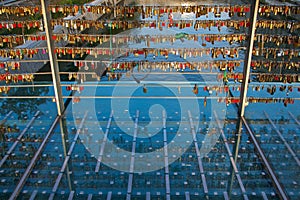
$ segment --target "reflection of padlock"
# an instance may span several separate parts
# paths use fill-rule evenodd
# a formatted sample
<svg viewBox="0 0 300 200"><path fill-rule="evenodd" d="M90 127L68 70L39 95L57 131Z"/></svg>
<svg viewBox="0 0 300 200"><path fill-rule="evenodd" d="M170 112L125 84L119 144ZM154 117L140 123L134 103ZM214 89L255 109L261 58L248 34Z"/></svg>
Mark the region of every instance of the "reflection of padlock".
<svg viewBox="0 0 300 200"><path fill-rule="evenodd" d="M193 88L193 92L194 94L198 94L198 86L195 84Z"/></svg>
<svg viewBox="0 0 300 200"><path fill-rule="evenodd" d="M147 93L148 91L145 85L143 87L143 93Z"/></svg>
<svg viewBox="0 0 300 200"><path fill-rule="evenodd" d="M234 7L230 7L229 10L229 17L233 17L234 15Z"/></svg>
<svg viewBox="0 0 300 200"><path fill-rule="evenodd" d="M221 16L221 12L219 7L217 8L215 8L214 11L214 15L216 18L220 18Z"/></svg>
<svg viewBox="0 0 300 200"><path fill-rule="evenodd" d="M244 9L243 7L238 7L237 11L237 15L238 17L242 17L245 16Z"/></svg>

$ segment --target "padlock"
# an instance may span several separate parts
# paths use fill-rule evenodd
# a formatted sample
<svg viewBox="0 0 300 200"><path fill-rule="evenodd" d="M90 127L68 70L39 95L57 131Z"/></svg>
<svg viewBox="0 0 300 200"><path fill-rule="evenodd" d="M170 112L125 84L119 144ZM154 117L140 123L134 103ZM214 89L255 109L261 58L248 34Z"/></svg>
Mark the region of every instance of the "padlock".
<svg viewBox="0 0 300 200"><path fill-rule="evenodd" d="M215 8L214 9L214 15L216 18L220 18L221 16L221 12L219 7Z"/></svg>

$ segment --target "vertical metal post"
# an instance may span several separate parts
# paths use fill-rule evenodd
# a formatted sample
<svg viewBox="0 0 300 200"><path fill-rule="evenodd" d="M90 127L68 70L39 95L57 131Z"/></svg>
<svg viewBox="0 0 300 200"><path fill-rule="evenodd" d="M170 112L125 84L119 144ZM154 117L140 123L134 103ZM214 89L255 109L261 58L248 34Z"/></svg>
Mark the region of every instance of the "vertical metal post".
<svg viewBox="0 0 300 200"><path fill-rule="evenodd" d="M250 70L252 58L252 53L253 49L254 41L256 26L257 16L258 14L259 0L252 0L251 7L250 19L249 36L246 55L244 63L243 74L243 80L241 86L240 101L238 109L238 120L236 126L236 143L234 146L234 153L235 151L234 159L236 163L237 159L241 137L242 125L241 117L245 116L244 115L247 98L248 82L249 82Z"/></svg>
<svg viewBox="0 0 300 200"><path fill-rule="evenodd" d="M59 70L56 54L54 52L54 43L52 39L52 33L51 28L50 15L48 11L48 5L49 1L43 0L41 0L41 7L42 11L45 30L47 41L48 52L50 63L51 70L53 83L55 95L55 99L57 107L58 115L61 116L64 110L64 106L62 97L62 93L60 81Z"/></svg>
<svg viewBox="0 0 300 200"><path fill-rule="evenodd" d="M256 25L258 10L259 4L259 0L252 0L251 6L250 21L249 34L248 47L245 60L243 72L243 81L241 86L240 101L238 115L239 113L239 118L242 116L244 116L245 107L247 99L247 94L248 84L250 72L251 63L252 59L252 55L254 40Z"/></svg>
<svg viewBox="0 0 300 200"><path fill-rule="evenodd" d="M116 8L117 4L117 0L113 0L114 10L114 16L115 20L117 16L117 6Z"/></svg>
<svg viewBox="0 0 300 200"><path fill-rule="evenodd" d="M262 33L261 38L260 51L260 56L263 56L264 42L264 36Z"/></svg>
<svg viewBox="0 0 300 200"><path fill-rule="evenodd" d="M238 109L238 120L236 124L236 141L237 141L234 147L235 157L235 161L237 160L237 156L238 154L241 137L242 125L241 117L245 116L244 115L245 107L247 99L247 94L250 71L250 70L252 58L252 54L254 42L255 33L257 17L258 14L259 0L252 0L251 6L250 21L249 33L248 46L244 63L243 74L243 80L241 86L240 101Z"/></svg>
<svg viewBox="0 0 300 200"><path fill-rule="evenodd" d="M250 70L252 58L252 54L254 42L256 26L257 16L258 14L259 0L252 0L251 5L250 20L250 24L248 36L249 36L246 55L244 63L243 74L243 80L241 86L240 101L238 109L238 118L236 126L236 142L234 146L233 153L234 151L234 164L235 162L236 164L239 151L240 143L242 135L242 119L241 119L244 115L247 98L248 82L249 82ZM231 193L234 177L232 176L230 181L229 192Z"/></svg>

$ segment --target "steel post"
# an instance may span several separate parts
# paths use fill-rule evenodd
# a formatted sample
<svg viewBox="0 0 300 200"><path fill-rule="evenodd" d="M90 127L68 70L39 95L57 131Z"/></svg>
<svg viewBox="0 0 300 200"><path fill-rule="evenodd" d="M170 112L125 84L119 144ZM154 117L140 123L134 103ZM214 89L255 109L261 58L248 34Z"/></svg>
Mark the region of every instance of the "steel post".
<svg viewBox="0 0 300 200"><path fill-rule="evenodd" d="M55 100L57 107L58 115L61 116L64 110L64 106L62 96L62 91L60 82L59 69L59 68L56 55L54 52L54 43L52 39L52 34L50 18L50 13L49 13L47 8L48 8L49 1L41 0L41 7L43 16L43 20L45 29L48 52L50 63L52 77L54 90L55 96Z"/></svg>
<svg viewBox="0 0 300 200"><path fill-rule="evenodd" d="M247 93L249 78L250 74L250 70L252 58L252 54L254 42L255 33L257 17L259 4L259 0L252 0L251 7L250 21L249 34L249 38L247 47L248 47L246 54L244 66L243 71L243 79L241 87L240 99L239 110L238 112L239 116L244 116L245 107L247 99Z"/></svg>

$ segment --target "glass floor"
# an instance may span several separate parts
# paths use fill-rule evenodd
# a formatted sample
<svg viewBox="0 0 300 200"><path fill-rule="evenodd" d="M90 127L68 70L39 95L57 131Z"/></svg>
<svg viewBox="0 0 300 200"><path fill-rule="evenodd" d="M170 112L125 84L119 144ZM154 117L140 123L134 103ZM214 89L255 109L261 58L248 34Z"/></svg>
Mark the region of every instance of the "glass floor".
<svg viewBox="0 0 300 200"><path fill-rule="evenodd" d="M0 199L9 199L13 194L17 194L17 199L183 199L280 199L278 191L247 129L243 126L240 136L235 134L238 121L236 105L220 102L216 99L190 98L193 85L182 87L179 94L178 87L162 85L147 85L148 93L144 93L143 86L126 86L128 92L132 94L130 98L125 96L124 88L113 90L109 87L115 86L100 85L96 87L86 87L80 94L81 98L80 102L70 101L63 118L56 118L56 104L50 99L1 99L1 149L0 180ZM285 107L282 103L272 104L253 103L248 105L245 116L247 122L281 186L290 199L300 199L299 134L299 102ZM44 95L54 94L51 88L43 87ZM204 96L208 92L199 85L199 96ZM87 98L94 93L101 94L96 98ZM108 98L107 94L118 98ZM69 94L64 89L63 94ZM227 95L220 93L219 97Z"/></svg>
<svg viewBox="0 0 300 200"><path fill-rule="evenodd" d="M57 200L87 199L114 200L124 199L129 200L222 200L255 200L300 199L300 130L299 19L298 1L288 1L285 7L270 7L283 1L261 1L253 46L249 85L244 117L238 118L241 83L247 77L242 75L246 59L251 22L248 1L190 1L198 4L196 13L189 12L197 7L185 8L188 4L180 2L181 8L154 9L153 1L142 1L131 19L124 16L134 11L100 7L97 12L116 11L117 19L101 14L101 21L98 15L81 15L83 11L74 5L74 10L80 11L75 15L71 6L65 5L69 13L60 13L61 9L53 7L51 26L58 25L58 34L53 30L55 54L58 60L58 70L61 80L62 95L66 108L62 116L58 116L53 85L48 67L46 44L36 43L33 36L17 51L1 51L17 41L11 30L24 23L7 23L8 12L1 11L6 20L1 23L1 30L0 91L0 200ZM28 75L39 62L44 63L39 72ZM26 20L23 25L28 29L33 25ZM46 24L35 20L34 24L41 24L41 29ZM28 37L22 28L22 40ZM66 23L60 18L68 15ZM153 5L144 11L144 5ZM30 15L31 20L40 16ZM90 10L90 6L86 4L85 10ZM178 1L169 1L172 5ZM94 1L94 6L101 2ZM4 62L11 64L4 67ZM7 72L12 72L12 78Z"/></svg>

